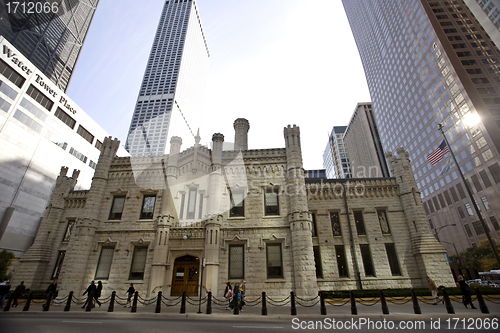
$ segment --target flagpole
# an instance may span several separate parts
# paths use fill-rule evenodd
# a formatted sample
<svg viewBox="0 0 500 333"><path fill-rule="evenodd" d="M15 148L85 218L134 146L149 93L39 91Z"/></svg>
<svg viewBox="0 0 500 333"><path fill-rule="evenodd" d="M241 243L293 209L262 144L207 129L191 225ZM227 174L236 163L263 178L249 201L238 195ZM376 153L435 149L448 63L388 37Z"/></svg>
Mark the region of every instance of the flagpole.
<svg viewBox="0 0 500 333"><path fill-rule="evenodd" d="M443 130L443 125L438 123L438 128L442 134L444 138L445 142L448 147L454 162L458 170L464 185L466 189L473 206L480 220L482 226L486 234L487 238L495 256L498 263L500 266L500 259L496 245L490 234L490 230L488 226L485 222L481 214L478 206L473 196L471 189L462 172L451 147L448 142Z"/></svg>

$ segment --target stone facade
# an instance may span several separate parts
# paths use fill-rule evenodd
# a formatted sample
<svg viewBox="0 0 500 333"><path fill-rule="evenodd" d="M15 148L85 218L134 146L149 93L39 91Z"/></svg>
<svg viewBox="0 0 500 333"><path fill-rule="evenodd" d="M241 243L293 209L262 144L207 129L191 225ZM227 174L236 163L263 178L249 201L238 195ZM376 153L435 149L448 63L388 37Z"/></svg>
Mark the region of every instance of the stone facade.
<svg viewBox="0 0 500 333"><path fill-rule="evenodd" d="M66 177L67 169L62 169L34 244L22 259L13 283L23 280L31 289L43 289L58 275L61 296L71 291L83 292L91 280L103 280L105 297L114 290L123 295L131 282L143 297L149 297L161 290L166 296L182 294L182 290L197 296L201 280L203 293L211 290L216 297L222 297L225 283L245 280L247 296L259 296L263 290L272 296L287 296L292 289L301 297L314 297L319 290L363 289L426 286L426 274L444 286L454 285L444 250L432 236L410 166L407 153L403 150L387 157L395 178L334 180L321 178L304 178L299 128L294 125L284 128L285 148L223 151L224 135L214 133L212 150L200 145L200 137L196 136L194 146L181 152L182 139L173 137L169 155L138 157L115 157L119 142L108 137L104 142L92 185L89 191L72 191L79 173ZM239 118L235 123L239 145L245 148L247 141L248 121Z"/></svg>

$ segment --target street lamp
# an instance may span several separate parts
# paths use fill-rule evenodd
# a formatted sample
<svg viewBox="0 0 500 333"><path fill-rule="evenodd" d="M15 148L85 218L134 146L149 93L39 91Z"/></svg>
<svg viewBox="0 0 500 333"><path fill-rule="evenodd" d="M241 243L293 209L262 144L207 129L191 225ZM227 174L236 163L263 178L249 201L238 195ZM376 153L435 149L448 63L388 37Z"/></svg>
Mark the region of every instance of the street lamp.
<svg viewBox="0 0 500 333"><path fill-rule="evenodd" d="M437 240L440 241L439 237L438 236L439 232L443 229L450 226L456 226L455 222L454 224L445 225L438 228L434 228L435 235Z"/></svg>

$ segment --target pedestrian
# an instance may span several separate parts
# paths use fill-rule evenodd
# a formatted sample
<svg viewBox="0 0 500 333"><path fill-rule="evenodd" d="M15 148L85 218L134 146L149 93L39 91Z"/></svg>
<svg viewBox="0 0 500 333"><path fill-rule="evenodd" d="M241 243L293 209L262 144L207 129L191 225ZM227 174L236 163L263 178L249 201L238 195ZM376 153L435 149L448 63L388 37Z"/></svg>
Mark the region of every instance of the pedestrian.
<svg viewBox="0 0 500 333"><path fill-rule="evenodd" d="M128 296L127 297L127 302L125 306L126 307L131 307L131 302L132 296L133 296L135 292L135 288L133 287L133 283L130 283L130 286L127 291Z"/></svg>
<svg viewBox="0 0 500 333"><path fill-rule="evenodd" d="M438 296L438 290L437 286L433 280L428 276L427 275L427 280L428 286L430 290L434 301L433 305L436 305L438 301L443 301L444 304L444 300L441 300Z"/></svg>
<svg viewBox="0 0 500 333"><path fill-rule="evenodd" d="M230 282L228 281L225 288L224 293L224 297L226 298L227 302L226 310L228 310L231 308L232 292L232 287Z"/></svg>
<svg viewBox="0 0 500 333"><path fill-rule="evenodd" d="M18 298L20 298L24 293L26 289L25 284L24 286L24 281L21 281L19 285L15 288L13 295L13 300L12 307L17 307L18 305Z"/></svg>
<svg viewBox="0 0 500 333"><path fill-rule="evenodd" d="M463 295L462 302L467 309L467 305L471 304L471 309L476 309L473 304L471 298L471 291L469 286L464 280L463 276L461 275L459 275L458 279L459 285L461 289Z"/></svg>
<svg viewBox="0 0 500 333"><path fill-rule="evenodd" d="M87 294L87 299L82 308L85 308L90 301L91 304L91 308L95 307L95 305L93 303L93 299L95 296L97 288L96 289L95 281L91 281L91 283L84 293L82 294L85 295Z"/></svg>
<svg viewBox="0 0 500 333"><path fill-rule="evenodd" d="M47 302L41 306L43 307L44 309L45 307L45 305L52 301L50 300L55 297L55 295L57 287L57 279L54 279L52 283L50 284L46 290L46 298Z"/></svg>
<svg viewBox="0 0 500 333"><path fill-rule="evenodd" d="M240 308L240 311L242 311L242 308L245 304L245 300L244 302L246 288L245 287L245 281L243 280L241 280L239 286L239 300L240 300L239 304Z"/></svg>
<svg viewBox="0 0 500 333"><path fill-rule="evenodd" d="M0 309L3 309L3 307L6 296L10 290L10 286L11 287L9 282L8 280L5 284L1 285L0 286Z"/></svg>
<svg viewBox="0 0 500 333"><path fill-rule="evenodd" d="M101 281L98 281L97 287L96 288L96 292L94 296L95 301L99 306L99 307L101 306L101 302L97 299L102 296L101 295L103 286Z"/></svg>

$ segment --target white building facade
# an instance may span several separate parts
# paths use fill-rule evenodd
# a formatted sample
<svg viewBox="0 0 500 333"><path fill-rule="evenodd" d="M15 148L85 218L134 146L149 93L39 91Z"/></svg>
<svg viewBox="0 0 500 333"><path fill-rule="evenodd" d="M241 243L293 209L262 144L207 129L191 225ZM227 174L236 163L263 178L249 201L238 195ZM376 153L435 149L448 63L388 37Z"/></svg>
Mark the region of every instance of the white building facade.
<svg viewBox="0 0 500 333"><path fill-rule="evenodd" d="M18 257L24 253L32 243L56 180L62 165L79 170L79 179L75 189L89 189L99 155L99 150L107 133L84 112L62 91L5 39L0 36L0 145L1 149L0 154L0 248L12 251ZM120 154L127 154L122 148Z"/></svg>

